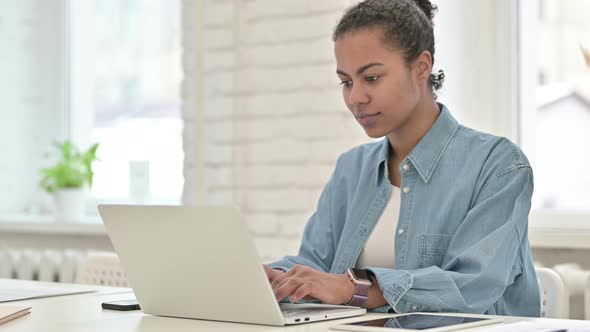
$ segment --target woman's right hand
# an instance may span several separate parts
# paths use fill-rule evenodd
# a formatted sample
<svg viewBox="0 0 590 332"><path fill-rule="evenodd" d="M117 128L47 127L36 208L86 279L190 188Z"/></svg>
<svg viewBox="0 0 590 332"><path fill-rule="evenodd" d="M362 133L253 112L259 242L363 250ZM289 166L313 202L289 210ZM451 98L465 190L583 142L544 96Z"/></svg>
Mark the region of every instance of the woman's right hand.
<svg viewBox="0 0 590 332"><path fill-rule="evenodd" d="M268 266L264 264L263 265L264 269L266 273L268 279L271 284L273 282L275 278L284 273L286 273L281 270L275 269L273 269Z"/></svg>

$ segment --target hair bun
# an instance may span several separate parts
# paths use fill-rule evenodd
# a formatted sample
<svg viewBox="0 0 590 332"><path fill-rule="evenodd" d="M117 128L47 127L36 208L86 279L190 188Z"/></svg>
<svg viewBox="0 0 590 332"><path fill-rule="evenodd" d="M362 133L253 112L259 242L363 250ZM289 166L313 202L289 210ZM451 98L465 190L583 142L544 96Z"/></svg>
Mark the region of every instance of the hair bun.
<svg viewBox="0 0 590 332"><path fill-rule="evenodd" d="M413 0L422 10L432 23L434 17L437 10L437 6L432 4L430 0Z"/></svg>

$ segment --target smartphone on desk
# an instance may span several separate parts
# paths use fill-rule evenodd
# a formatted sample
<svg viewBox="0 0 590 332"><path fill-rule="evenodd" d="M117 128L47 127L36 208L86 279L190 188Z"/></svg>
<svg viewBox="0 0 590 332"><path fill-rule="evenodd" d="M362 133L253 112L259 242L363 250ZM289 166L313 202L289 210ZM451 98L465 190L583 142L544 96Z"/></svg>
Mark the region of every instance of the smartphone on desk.
<svg viewBox="0 0 590 332"><path fill-rule="evenodd" d="M114 310L125 311L136 310L140 310L140 307L136 299L132 299L128 300L120 300L116 301L104 302L100 305L103 309Z"/></svg>

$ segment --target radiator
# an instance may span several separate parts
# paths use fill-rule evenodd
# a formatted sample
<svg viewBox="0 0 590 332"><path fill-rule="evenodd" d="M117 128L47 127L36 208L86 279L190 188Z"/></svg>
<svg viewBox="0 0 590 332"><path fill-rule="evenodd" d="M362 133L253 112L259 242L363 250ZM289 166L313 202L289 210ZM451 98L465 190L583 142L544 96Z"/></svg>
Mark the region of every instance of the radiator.
<svg viewBox="0 0 590 332"><path fill-rule="evenodd" d="M0 278L6 278L32 280L72 283L76 281L76 275L80 264L88 254L84 251L65 249L67 250L37 249L24 249L4 248L0 250Z"/></svg>

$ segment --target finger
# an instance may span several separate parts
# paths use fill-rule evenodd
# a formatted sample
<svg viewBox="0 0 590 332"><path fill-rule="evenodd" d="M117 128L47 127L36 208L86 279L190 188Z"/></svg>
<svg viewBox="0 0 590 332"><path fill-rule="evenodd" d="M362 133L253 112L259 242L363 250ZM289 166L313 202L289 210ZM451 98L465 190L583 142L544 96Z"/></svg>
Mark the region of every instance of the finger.
<svg viewBox="0 0 590 332"><path fill-rule="evenodd" d="M289 277L283 278L280 280L275 280L272 287L273 291L275 292L286 284L290 282L292 283L293 282L298 281L296 280L301 278L296 274L293 274L293 275ZM282 274L281 277L283 276Z"/></svg>
<svg viewBox="0 0 590 332"><path fill-rule="evenodd" d="M313 284L312 282L308 280L302 284L296 289L294 291L290 299L291 302L294 303L308 296L312 292L313 288Z"/></svg>
<svg viewBox="0 0 590 332"><path fill-rule="evenodd" d="M289 271L289 275L283 275L281 279L275 280L272 284L273 291L277 290L284 285L285 282L291 278L297 277L297 278L305 280L310 280L318 277L318 274L322 274L322 272L306 266L300 265L295 265L293 269Z"/></svg>
<svg viewBox="0 0 590 332"><path fill-rule="evenodd" d="M296 289L300 287L300 286L304 281L299 278L291 278L283 284L282 283L281 287L277 288L275 292L275 298L279 301L280 301L291 295Z"/></svg>
<svg viewBox="0 0 590 332"><path fill-rule="evenodd" d="M285 271L276 269L273 269L274 274L273 275L272 280L273 280L279 276L285 273Z"/></svg>
<svg viewBox="0 0 590 332"><path fill-rule="evenodd" d="M277 288L277 285L282 284L286 279L290 278L296 274L297 274L300 269L300 265L295 265L295 266L285 273L283 273L278 276L272 280L271 285L272 288L275 289Z"/></svg>
<svg viewBox="0 0 590 332"><path fill-rule="evenodd" d="M262 264L263 267L265 272L268 279L271 280L272 276L273 276L273 272L271 268L268 266L264 264Z"/></svg>

